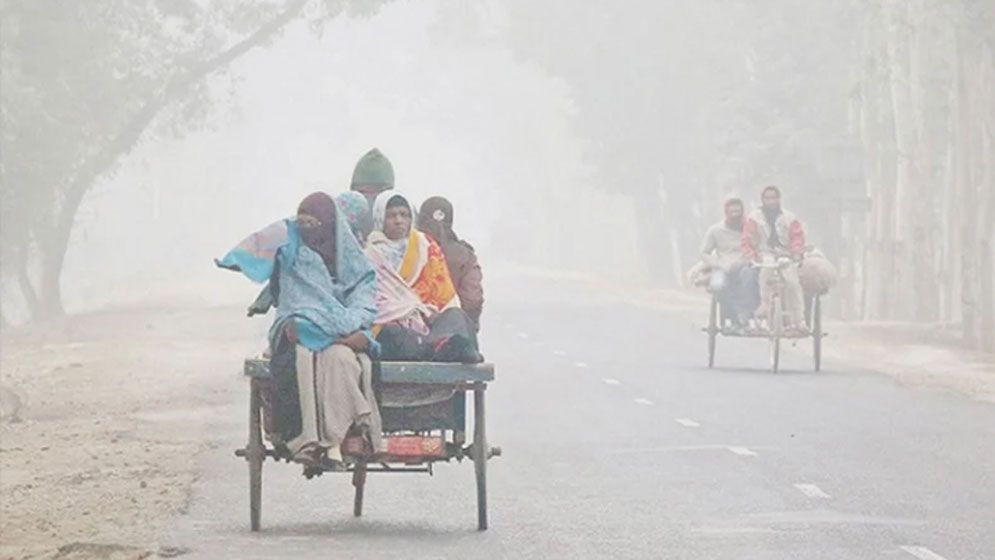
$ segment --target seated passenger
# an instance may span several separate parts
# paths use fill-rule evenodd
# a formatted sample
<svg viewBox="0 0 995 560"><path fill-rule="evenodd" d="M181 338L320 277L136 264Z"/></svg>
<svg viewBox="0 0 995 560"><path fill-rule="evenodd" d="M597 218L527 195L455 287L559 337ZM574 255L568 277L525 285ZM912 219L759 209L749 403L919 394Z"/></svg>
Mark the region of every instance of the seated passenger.
<svg viewBox="0 0 995 560"><path fill-rule="evenodd" d="M390 161L378 148L372 148L356 164L351 180L350 191L361 193L367 201L368 208L371 208L377 196L381 193L394 188L394 171ZM361 223L360 229L363 233L362 238L367 237L373 228L372 222L368 219Z"/></svg>
<svg viewBox="0 0 995 560"><path fill-rule="evenodd" d="M315 193L302 200L296 218L279 222L249 237L216 264L222 267L242 272L256 282L269 281L277 313L269 338L272 357L270 367L274 382L273 402L274 438L287 446L295 460L310 466L336 467L341 458L339 447L351 427L362 433L374 451L382 451L381 421L372 386L370 353L377 347L369 330L376 316L376 275L344 220L337 215L335 201L325 193Z"/></svg>
<svg viewBox="0 0 995 560"><path fill-rule="evenodd" d="M724 329L731 323L734 329L742 329L751 317L759 304L759 290L756 279L756 271L748 266L741 249L744 209L743 202L737 198L730 198L724 204L724 220L713 225L707 230L700 250L701 258L699 273L705 276L708 289L719 300L721 313L721 324Z"/></svg>
<svg viewBox="0 0 995 560"><path fill-rule="evenodd" d="M341 215L344 216L353 234L359 242L361 246L365 246L367 224L371 224L370 211L369 205L365 196L357 191L348 191L340 194L334 199Z"/></svg>
<svg viewBox="0 0 995 560"><path fill-rule="evenodd" d="M450 275L460 301L460 306L472 321L477 332L480 328L480 319L484 302L482 283L482 272L473 247L468 243L460 239L453 230L453 206L445 197L435 196L424 201L418 214L418 229L427 234L438 243L444 255Z"/></svg>
<svg viewBox="0 0 995 560"><path fill-rule="evenodd" d="M477 349L476 336L472 321L459 306L460 302L450 276L442 250L435 241L412 227L415 213L408 199L394 190L379 195L373 206L373 230L368 239L366 252L377 273L377 317L374 323L378 341L382 344L382 360L439 361L477 363L483 360Z"/></svg>

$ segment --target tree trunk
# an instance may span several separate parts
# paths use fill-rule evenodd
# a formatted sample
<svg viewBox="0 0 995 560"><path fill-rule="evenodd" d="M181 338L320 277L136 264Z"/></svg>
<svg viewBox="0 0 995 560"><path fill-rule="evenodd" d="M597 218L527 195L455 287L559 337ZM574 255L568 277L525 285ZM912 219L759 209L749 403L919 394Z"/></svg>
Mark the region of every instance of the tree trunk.
<svg viewBox="0 0 995 560"><path fill-rule="evenodd" d="M896 236L897 206L897 179L896 175L898 155L895 139L894 111L889 89L890 69L886 69L878 85L877 101L879 105L878 111L879 127L878 141L880 145L877 169L880 191L877 203L877 238L875 242L877 253L878 274L875 280L875 290L878 294L879 306L876 314L879 319L894 319L901 285L896 280L899 272L897 267L898 243ZM881 56L882 66L886 68L886 51Z"/></svg>
<svg viewBox="0 0 995 560"><path fill-rule="evenodd" d="M993 255L994 249L990 236L979 243L980 284L980 309L981 315L979 323L979 348L988 352L995 350L995 278L995 259Z"/></svg>
<svg viewBox="0 0 995 560"><path fill-rule="evenodd" d="M635 201L637 234L641 249L650 279L655 282L663 280L664 284L669 284L668 279L672 277L670 247L670 242L663 224L664 209L659 198L655 192L650 191L647 195L638 197Z"/></svg>
<svg viewBox="0 0 995 560"><path fill-rule="evenodd" d="M888 11L888 53L890 78L889 83L893 111L896 154L896 172L894 210L895 214L894 231L897 242L897 272L893 289L898 289L898 299L903 305L899 306L898 318L925 321L934 319L932 300L935 294L932 278L933 263L930 237L928 233L931 223L929 211L930 192L922 186L923 179L921 171L923 152L920 142L923 115L916 102L916 90L921 87L918 78L918 20L922 18L914 4L902 0L891 2Z"/></svg>
<svg viewBox="0 0 995 560"><path fill-rule="evenodd" d="M64 314L61 289L61 276L69 238L68 234L63 237L61 235L44 244L41 249L42 257L42 263L38 304L36 309L31 318L43 320L55 318Z"/></svg>
<svg viewBox="0 0 995 560"><path fill-rule="evenodd" d="M933 177L933 152L930 132L926 127L927 109L924 102L929 84L922 80L921 69L924 59L923 53L929 51L931 45L923 45L929 39L925 22L931 17L923 0L909 4L910 33L909 50L909 79L906 85L910 100L910 159L907 163L910 169L910 191L906 206L910 219L905 223L909 242L909 261L912 266L911 270L915 317L920 322L935 322L938 315L938 292L935 231L937 227L934 210L939 203Z"/></svg>
<svg viewBox="0 0 995 560"><path fill-rule="evenodd" d="M978 163L980 167L981 223L985 224L984 231L980 232L980 258L981 270L980 287L981 291L980 346L983 350L990 352L995 351L995 277L995 207L995 139L995 87L991 84L995 77L995 63L990 47L984 46L980 62L980 75L978 81L983 90L978 92L980 99L976 106L983 114L979 116L979 132L980 150Z"/></svg>
<svg viewBox="0 0 995 560"><path fill-rule="evenodd" d="M977 348L979 323L978 304L979 295L978 276L979 272L977 242L977 192L972 171L970 132L971 128L971 102L969 78L974 70L968 64L964 48L958 48L956 117L957 121L956 137L957 181L961 204L961 302L962 338L964 345L970 348Z"/></svg>
<svg viewBox="0 0 995 560"><path fill-rule="evenodd" d="M40 313L38 296L35 289L31 281L28 266L28 247L26 241L22 241L15 249L13 253L16 259L15 264L16 269L15 272L19 288L25 301L28 310L29 316L34 317Z"/></svg>
<svg viewBox="0 0 995 560"><path fill-rule="evenodd" d="M860 81L861 88L860 107L860 136L863 147L863 161L865 180L865 192L872 202L872 208L868 218L866 235L874 269L864 269L863 284L860 288L861 294L860 319L867 319L878 314L883 304L881 300L882 292L875 288L882 272L879 247L881 236L881 196L882 188L880 168L881 164L880 123L877 85L879 72L878 53L878 29L873 17L869 15L863 26L863 49L865 58Z"/></svg>

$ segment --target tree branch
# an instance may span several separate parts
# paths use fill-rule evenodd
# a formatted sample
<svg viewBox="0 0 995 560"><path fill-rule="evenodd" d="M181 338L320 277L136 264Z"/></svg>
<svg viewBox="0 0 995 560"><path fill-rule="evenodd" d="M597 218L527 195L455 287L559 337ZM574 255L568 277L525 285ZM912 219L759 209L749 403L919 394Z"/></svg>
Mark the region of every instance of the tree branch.
<svg viewBox="0 0 995 560"><path fill-rule="evenodd" d="M169 80L165 86L148 100L117 136L83 164L70 182L48 246L63 253L71 233L76 212L87 190L123 155L129 152L140 139L143 133L163 109L205 77L229 65L240 57L273 37L300 14L309 0L291 0L283 11L246 38L212 58L198 64ZM64 253L46 265L61 268Z"/></svg>
<svg viewBox="0 0 995 560"><path fill-rule="evenodd" d="M284 10L249 36L213 57L195 65L170 79L161 90L152 95L117 135L94 155L83 162L69 183L53 227L42 243L42 286L57 287L77 212L87 192L94 183L137 144L148 127L167 106L209 75L229 65L243 55L274 37L303 11L309 0L290 0Z"/></svg>

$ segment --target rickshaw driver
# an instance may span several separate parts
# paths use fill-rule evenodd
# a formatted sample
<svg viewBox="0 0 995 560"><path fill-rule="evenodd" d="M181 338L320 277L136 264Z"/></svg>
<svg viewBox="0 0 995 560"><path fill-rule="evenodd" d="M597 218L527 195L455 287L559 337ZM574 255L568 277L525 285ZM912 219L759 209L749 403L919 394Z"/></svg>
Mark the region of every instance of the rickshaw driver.
<svg viewBox="0 0 995 560"><path fill-rule="evenodd" d="M781 208L781 193L778 187L772 185L764 188L761 195L762 207L751 213L744 224L742 236L742 245L743 257L750 262L758 263L767 258L787 257L799 264L802 260L805 248L805 233L801 222L790 212ZM788 320L788 329L803 335L808 330L804 320L804 298L798 272L798 266L790 266L783 269L784 287L784 305ZM760 288L762 305L760 314L765 317L770 296L769 279L778 271L770 269L762 269L760 275Z"/></svg>

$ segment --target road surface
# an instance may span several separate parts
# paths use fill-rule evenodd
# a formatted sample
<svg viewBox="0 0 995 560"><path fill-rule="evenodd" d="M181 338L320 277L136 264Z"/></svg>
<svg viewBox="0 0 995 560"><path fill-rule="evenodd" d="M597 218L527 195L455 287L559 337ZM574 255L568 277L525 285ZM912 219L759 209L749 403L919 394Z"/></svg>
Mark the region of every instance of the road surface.
<svg viewBox="0 0 995 560"><path fill-rule="evenodd" d="M264 464L263 531L254 535L248 531L247 467L231 453L246 442L247 390L232 391L231 404L211 414L217 420L205 436L217 445L205 455L190 509L163 539L187 552L183 558L594 558L667 558L717 560L837 560L846 559L995 560L995 407L950 394L904 387L872 371L854 371L829 362L822 373L812 373L808 348L798 348L783 359L783 374L769 374L765 341L720 339L717 369L705 369L705 337L689 316L603 301L565 286L522 283L493 298L485 314L484 354L497 365L497 380L488 391L488 438L505 452L489 464L490 531L476 532L472 463L437 466L434 475L370 475L364 518L352 518L350 476L329 474L307 482L296 465ZM527 293L532 304L519 301Z"/></svg>

